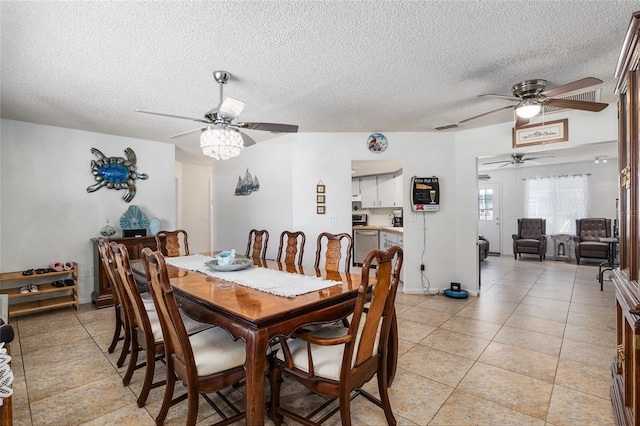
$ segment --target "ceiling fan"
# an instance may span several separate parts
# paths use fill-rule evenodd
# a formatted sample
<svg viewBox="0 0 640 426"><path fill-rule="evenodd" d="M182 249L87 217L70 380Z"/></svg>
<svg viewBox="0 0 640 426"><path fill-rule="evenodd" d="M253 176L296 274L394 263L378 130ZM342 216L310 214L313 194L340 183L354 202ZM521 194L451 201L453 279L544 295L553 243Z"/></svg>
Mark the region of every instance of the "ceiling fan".
<svg viewBox="0 0 640 426"><path fill-rule="evenodd" d="M294 133L298 131L298 126L286 124L257 122L234 122L246 106L245 102L229 97L224 100L223 87L231 78L231 74L226 71L213 71L214 78L219 85L219 102L217 106L204 114L203 118L195 118L141 110L136 110L136 112L194 121L202 124L201 127L173 135L168 138L177 138L201 130L201 146L205 154L218 158L218 156L209 154L205 149L205 138L209 138L213 134L220 134L225 133L224 137L236 139L240 145L233 156L238 155L241 148L256 144L255 140L239 129L267 131L274 133Z"/></svg>
<svg viewBox="0 0 640 426"><path fill-rule="evenodd" d="M479 118L505 109L514 108L517 117L515 127L519 127L528 123L530 119L539 113L546 106L550 106L558 108L566 108L597 112L602 110L609 105L605 103L555 98L561 95L583 89L603 83L602 80L591 77L587 77L576 81L552 88L546 89L547 80L540 79L526 80L515 85L511 88L513 95L489 94L483 94L478 96L483 97L492 97L517 102L517 104L503 107L460 121L460 123L464 123Z"/></svg>
<svg viewBox="0 0 640 426"><path fill-rule="evenodd" d="M483 163L483 165L487 165L494 164L505 163L499 168L505 167L510 165L514 165L516 166L524 164L524 162L529 161L537 161L543 158L555 158L555 156L544 156L524 158L525 153L512 153L511 156L511 160L498 161Z"/></svg>

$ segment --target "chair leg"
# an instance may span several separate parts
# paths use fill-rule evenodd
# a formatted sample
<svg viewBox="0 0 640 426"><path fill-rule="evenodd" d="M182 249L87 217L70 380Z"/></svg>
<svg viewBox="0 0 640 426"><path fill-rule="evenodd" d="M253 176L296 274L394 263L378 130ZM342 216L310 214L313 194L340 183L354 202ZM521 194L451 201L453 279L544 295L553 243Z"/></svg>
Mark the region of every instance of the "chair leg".
<svg viewBox="0 0 640 426"><path fill-rule="evenodd" d="M175 386L176 378L171 366L167 365L167 376L166 383L165 392L161 408L159 413L156 419L156 425L160 426L164 424L165 419L172 402L172 398Z"/></svg>
<svg viewBox="0 0 640 426"><path fill-rule="evenodd" d="M377 375L378 381L378 385L380 400L383 409L387 420L388 425L396 425L396 420L393 414L388 394L388 387L389 385L385 379L383 374L379 371Z"/></svg>
<svg viewBox="0 0 640 426"><path fill-rule="evenodd" d="M127 355L130 353L131 347L131 335L130 330L127 324L125 322L124 329L125 333L123 345L120 356L117 362L117 365L119 368L123 366Z"/></svg>
<svg viewBox="0 0 640 426"><path fill-rule="evenodd" d="M122 329L121 307L118 302L115 305L115 328L113 337L110 345L108 348L108 353L112 354L115 350L117 344L120 339L120 334Z"/></svg>
<svg viewBox="0 0 640 426"><path fill-rule="evenodd" d="M189 426L195 426L198 412L199 394L197 387L197 383L188 383L188 411L186 425Z"/></svg>
<svg viewBox="0 0 640 426"><path fill-rule="evenodd" d="M274 363L273 367L270 381L271 389L271 405L270 416L275 425L276 426L280 426L283 421L283 416L277 413L277 409L279 408L280 404L280 390L283 380L281 376L282 374L282 367L278 363Z"/></svg>
<svg viewBox="0 0 640 426"><path fill-rule="evenodd" d="M145 375L141 392L138 398L137 402L138 406L142 408L145 404L150 391L152 386L155 369L155 353L153 345L149 348L146 348L146 358Z"/></svg>
<svg viewBox="0 0 640 426"><path fill-rule="evenodd" d="M339 398L339 405L341 420L341 426L351 426L350 405L350 392L343 390ZM385 389L386 387L386 378L385 380Z"/></svg>
<svg viewBox="0 0 640 426"><path fill-rule="evenodd" d="M128 367L124 377L123 378L123 384L127 387L130 383L130 381L134 371L135 371L138 357L139 347L136 336L136 332L132 331L133 335L131 339L131 354Z"/></svg>

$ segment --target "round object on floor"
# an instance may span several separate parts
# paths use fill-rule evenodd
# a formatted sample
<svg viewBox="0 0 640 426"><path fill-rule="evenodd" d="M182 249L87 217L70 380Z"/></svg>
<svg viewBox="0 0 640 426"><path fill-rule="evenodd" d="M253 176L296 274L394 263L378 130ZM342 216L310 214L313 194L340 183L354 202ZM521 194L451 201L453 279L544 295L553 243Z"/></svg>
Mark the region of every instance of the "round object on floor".
<svg viewBox="0 0 640 426"><path fill-rule="evenodd" d="M465 290L454 291L450 289L445 289L444 292L445 296L447 296L453 298L461 299L469 297L468 296L468 292Z"/></svg>

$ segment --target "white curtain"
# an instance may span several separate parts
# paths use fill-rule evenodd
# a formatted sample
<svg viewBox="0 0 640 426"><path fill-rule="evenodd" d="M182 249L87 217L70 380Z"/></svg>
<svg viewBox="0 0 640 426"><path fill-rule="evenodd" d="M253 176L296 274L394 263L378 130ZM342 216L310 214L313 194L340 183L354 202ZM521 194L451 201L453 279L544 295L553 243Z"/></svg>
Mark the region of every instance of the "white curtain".
<svg viewBox="0 0 640 426"><path fill-rule="evenodd" d="M588 175L577 175L575 176L556 176L527 179L525 187L525 216L531 218L546 218L546 234L575 234L575 220L580 218L589 217L590 205L590 200L588 188Z"/></svg>

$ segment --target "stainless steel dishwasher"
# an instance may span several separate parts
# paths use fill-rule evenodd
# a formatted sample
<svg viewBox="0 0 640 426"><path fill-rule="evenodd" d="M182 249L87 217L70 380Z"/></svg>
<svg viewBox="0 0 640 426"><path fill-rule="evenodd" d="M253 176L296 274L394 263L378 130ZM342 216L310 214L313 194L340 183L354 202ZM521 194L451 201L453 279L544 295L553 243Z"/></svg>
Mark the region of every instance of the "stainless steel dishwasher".
<svg viewBox="0 0 640 426"><path fill-rule="evenodd" d="M362 263L369 251L379 248L379 234L378 230L362 229L354 229L354 265L358 266L362 266Z"/></svg>

